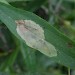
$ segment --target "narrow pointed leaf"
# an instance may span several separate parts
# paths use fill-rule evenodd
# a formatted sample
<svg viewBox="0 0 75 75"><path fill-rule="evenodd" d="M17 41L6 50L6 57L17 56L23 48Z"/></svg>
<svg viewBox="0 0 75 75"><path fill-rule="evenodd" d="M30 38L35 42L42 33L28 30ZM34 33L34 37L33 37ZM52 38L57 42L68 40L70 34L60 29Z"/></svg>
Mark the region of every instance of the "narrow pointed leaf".
<svg viewBox="0 0 75 75"><path fill-rule="evenodd" d="M75 42L74 42L62 34L57 30L53 27L52 26L51 27L49 23L37 16L33 14L33 13L18 9L8 5L1 3L0 4L0 19L9 29L17 38L21 39L19 35L17 34L16 29L16 25L15 20L22 20L20 19L27 20L31 20L35 22L41 26L44 30L45 37L46 41L47 41L53 45L57 50L57 56L56 57L52 57L51 59L57 62L73 69L75 69ZM31 49L30 46L29 48Z"/></svg>

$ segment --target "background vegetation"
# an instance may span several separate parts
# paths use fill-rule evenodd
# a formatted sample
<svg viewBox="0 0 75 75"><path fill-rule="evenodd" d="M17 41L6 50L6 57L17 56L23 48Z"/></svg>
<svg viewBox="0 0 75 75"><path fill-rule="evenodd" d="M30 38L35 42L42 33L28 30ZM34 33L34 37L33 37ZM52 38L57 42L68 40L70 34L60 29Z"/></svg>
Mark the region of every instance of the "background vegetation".
<svg viewBox="0 0 75 75"><path fill-rule="evenodd" d="M75 75L75 0L0 0L0 75L20 75L71 75ZM15 20L19 20L20 19L27 19L32 20L39 24L40 25L44 28L46 40L53 44L56 48L58 51L58 55L55 57L51 57L51 58L46 56L38 51L31 48L27 46L24 42L19 36L16 31L16 27ZM36 16L37 15L39 16Z"/></svg>

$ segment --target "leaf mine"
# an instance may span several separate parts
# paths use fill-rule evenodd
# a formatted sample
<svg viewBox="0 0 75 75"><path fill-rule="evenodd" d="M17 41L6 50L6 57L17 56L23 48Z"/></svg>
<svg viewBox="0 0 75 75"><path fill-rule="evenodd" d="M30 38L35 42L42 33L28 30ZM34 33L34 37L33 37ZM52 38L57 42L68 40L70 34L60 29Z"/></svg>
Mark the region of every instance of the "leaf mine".
<svg viewBox="0 0 75 75"><path fill-rule="evenodd" d="M17 26L16 30L20 37L25 41L28 46L35 49L39 51L47 56L51 57L56 56L57 56L57 51L53 45L45 40L44 31L42 27L40 27L40 25L35 23L34 21L28 20L17 20L15 21Z"/></svg>

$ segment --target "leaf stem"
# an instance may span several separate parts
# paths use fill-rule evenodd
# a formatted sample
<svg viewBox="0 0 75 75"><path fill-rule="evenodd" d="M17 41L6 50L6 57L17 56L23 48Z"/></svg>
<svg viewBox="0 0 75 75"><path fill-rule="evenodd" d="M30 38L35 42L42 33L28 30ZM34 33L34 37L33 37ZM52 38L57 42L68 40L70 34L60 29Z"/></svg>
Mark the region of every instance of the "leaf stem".
<svg viewBox="0 0 75 75"><path fill-rule="evenodd" d="M68 68L68 75L71 75L70 68Z"/></svg>

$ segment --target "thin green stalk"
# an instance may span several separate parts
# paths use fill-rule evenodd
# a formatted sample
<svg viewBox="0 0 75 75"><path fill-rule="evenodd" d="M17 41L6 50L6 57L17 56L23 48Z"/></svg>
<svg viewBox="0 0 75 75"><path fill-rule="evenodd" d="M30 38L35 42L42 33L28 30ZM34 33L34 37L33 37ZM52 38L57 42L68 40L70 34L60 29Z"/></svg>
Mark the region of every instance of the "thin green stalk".
<svg viewBox="0 0 75 75"><path fill-rule="evenodd" d="M71 75L70 68L68 68L68 75Z"/></svg>

